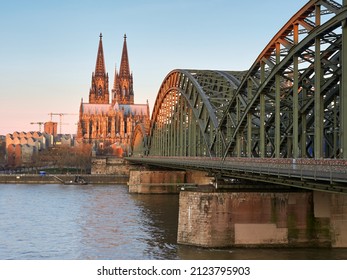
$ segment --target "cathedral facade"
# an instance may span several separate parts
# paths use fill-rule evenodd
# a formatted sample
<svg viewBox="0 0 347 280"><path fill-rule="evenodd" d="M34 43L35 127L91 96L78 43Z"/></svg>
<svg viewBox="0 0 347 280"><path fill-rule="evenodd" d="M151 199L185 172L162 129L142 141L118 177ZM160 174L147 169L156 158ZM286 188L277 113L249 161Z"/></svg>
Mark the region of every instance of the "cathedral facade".
<svg viewBox="0 0 347 280"><path fill-rule="evenodd" d="M134 104L133 76L130 70L127 47L126 36L125 34L119 72L115 69L114 81L110 97L109 86L109 77L105 67L102 39L102 34L100 34L95 70L92 74L91 87L89 93L89 103L84 103L83 98L80 105L77 137L77 141L85 143L93 144L94 150L100 154L105 153L120 156L127 155L130 151L130 141L136 125L143 123L146 127L150 120L148 104Z"/></svg>

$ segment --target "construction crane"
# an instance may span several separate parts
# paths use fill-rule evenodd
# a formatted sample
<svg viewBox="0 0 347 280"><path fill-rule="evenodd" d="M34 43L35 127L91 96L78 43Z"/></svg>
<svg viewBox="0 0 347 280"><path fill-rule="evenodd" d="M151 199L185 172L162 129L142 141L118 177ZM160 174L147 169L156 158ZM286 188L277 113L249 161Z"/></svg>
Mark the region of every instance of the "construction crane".
<svg viewBox="0 0 347 280"><path fill-rule="evenodd" d="M78 114L66 113L49 113L51 120L52 122L53 115L58 115L60 119L59 121L60 133L61 135L62 133L62 125L66 125L68 123L63 123L63 116L66 115L76 115Z"/></svg>
<svg viewBox="0 0 347 280"><path fill-rule="evenodd" d="M31 125L38 124L39 126L39 132L41 132L42 124L43 126L44 122L30 122Z"/></svg>

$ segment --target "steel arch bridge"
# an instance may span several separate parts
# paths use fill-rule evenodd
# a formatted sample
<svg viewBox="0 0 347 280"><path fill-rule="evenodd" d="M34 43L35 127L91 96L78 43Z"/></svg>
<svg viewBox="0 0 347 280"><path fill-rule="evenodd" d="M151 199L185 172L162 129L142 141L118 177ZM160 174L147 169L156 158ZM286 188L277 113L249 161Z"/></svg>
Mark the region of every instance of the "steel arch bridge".
<svg viewBox="0 0 347 280"><path fill-rule="evenodd" d="M154 107L149 130L137 128L132 141L134 155L225 158L230 157L289 158L334 158L347 159L347 12L347 0L341 3L330 0L312 0L302 7L278 32L259 55L248 71L183 70L172 70L165 78L159 90Z"/></svg>

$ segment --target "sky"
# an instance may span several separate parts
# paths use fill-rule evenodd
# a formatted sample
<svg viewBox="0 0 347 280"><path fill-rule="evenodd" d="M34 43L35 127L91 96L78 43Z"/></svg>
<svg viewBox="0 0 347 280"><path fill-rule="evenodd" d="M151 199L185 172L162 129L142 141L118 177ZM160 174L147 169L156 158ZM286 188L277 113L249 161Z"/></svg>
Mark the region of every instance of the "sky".
<svg viewBox="0 0 347 280"><path fill-rule="evenodd" d="M103 33L103 43L106 68L109 75L110 93L113 85L115 67L119 68L123 44L123 37L126 32L130 69L133 73L135 104L145 104L148 99L151 112L161 84L167 74L174 69L248 70L259 54L277 32L307 1L303 0L246 0L242 1L230 0L100 0L45 0L0 0L0 136L17 131L37 131L39 126L33 123L51 121L51 113L64 113L62 129L62 133L76 134L79 109L81 99L88 102L92 73L95 69L96 58L99 40L99 33ZM59 115L52 115L52 121L60 122Z"/></svg>

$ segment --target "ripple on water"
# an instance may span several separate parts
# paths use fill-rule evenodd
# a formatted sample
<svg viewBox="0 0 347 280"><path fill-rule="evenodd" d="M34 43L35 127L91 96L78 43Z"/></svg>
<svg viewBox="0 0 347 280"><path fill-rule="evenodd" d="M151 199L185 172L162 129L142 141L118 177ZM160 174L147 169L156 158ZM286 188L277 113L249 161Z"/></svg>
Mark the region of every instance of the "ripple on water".
<svg viewBox="0 0 347 280"><path fill-rule="evenodd" d="M261 249L241 249L211 250L188 246L177 245L176 241L178 217L178 196L172 195L130 195L126 186L73 186L51 185L0 185L0 259L140 259L278 259L347 259L347 250L309 249L290 250L286 249L267 250Z"/></svg>

